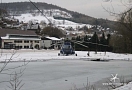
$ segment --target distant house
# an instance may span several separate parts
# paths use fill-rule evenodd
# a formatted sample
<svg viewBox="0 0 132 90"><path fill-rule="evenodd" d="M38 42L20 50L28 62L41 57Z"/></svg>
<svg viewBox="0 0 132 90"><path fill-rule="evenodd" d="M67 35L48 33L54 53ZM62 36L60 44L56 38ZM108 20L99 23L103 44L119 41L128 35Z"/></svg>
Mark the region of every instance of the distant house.
<svg viewBox="0 0 132 90"><path fill-rule="evenodd" d="M20 29L23 30L27 30L27 26L28 24L27 23L23 23Z"/></svg>
<svg viewBox="0 0 132 90"><path fill-rule="evenodd" d="M9 49L25 49L23 48L27 49L32 48L38 48L36 49L40 48L40 43L41 39L38 37L34 31L25 31L21 30L7 29L0 29L0 48Z"/></svg>
<svg viewBox="0 0 132 90"><path fill-rule="evenodd" d="M36 31L34 32L39 33L41 30L40 26L38 25L40 24L28 24L27 26L27 30Z"/></svg>
<svg viewBox="0 0 132 90"><path fill-rule="evenodd" d="M45 22L46 21L41 21L39 25L41 29L41 30L48 26Z"/></svg>
<svg viewBox="0 0 132 90"><path fill-rule="evenodd" d="M56 49L60 49L62 45L63 41L62 40L55 37L42 37L41 39L40 46L41 44L41 48L47 48Z"/></svg>

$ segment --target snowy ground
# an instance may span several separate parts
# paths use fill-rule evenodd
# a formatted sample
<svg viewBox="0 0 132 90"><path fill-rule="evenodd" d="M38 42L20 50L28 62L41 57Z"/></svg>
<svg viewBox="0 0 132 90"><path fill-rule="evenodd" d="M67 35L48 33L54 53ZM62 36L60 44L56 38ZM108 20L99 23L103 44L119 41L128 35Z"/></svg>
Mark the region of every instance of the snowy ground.
<svg viewBox="0 0 132 90"><path fill-rule="evenodd" d="M111 78L111 74L115 75L118 74L118 77L122 76L127 77L131 77L128 79L131 79L132 71L131 72L132 64L132 55L130 54L116 54L108 52L105 53L99 52L96 55L94 52L90 52L90 56L88 58L87 53L87 51L77 51L75 52L79 55L77 56L58 56L59 51L57 50L8 50L1 50L0 60L1 62L9 60L9 59L15 51L16 53L12 56L12 61L31 61L26 67L26 71L25 69L24 74L20 79L24 80L21 82L26 84L20 89L23 90L68 90L72 89L76 86L78 88L82 88L82 90L85 84L86 86L87 81L87 77L89 82L98 86L98 89L101 88L100 90L106 90L106 85L101 84L107 82L105 81ZM0 74L0 82L3 81L9 80L10 76L4 74ZM6 87L10 84L7 82L3 83L0 83L0 90L5 90L5 89L9 90L10 89ZM130 84L120 88L115 90L132 90L132 85L130 82ZM13 62L9 64L8 63L8 67L13 67L24 64L22 63L24 62ZM109 60L104 62L102 60L101 62L91 61L89 60L96 60L94 59ZM14 71L20 72L19 71L19 69L15 69L17 70L13 70L3 73L10 73ZM2 67L3 63L0 63L0 67Z"/></svg>
<svg viewBox="0 0 132 90"><path fill-rule="evenodd" d="M89 52L85 51L76 51L77 55L78 56L73 55L65 56L58 56L59 50L38 50L32 49L34 50L30 49L32 50L29 49L29 50L22 49L24 50L0 50L0 51L2 55L2 57L0 57L0 61L5 61L5 60L10 58L13 53L15 53L15 55L13 55L12 60L13 61L21 61L25 60L28 61L28 60L32 61L36 60L34 61L38 60L37 61L52 59L77 59L89 60L94 59L109 60L125 60L129 61L132 60L132 55L130 54L117 54L108 52L104 53L106 52L98 52L96 55L95 52L90 52L90 56L87 56L87 53Z"/></svg>
<svg viewBox="0 0 132 90"><path fill-rule="evenodd" d="M132 82L131 82L128 84L123 86L116 89L113 90L132 90Z"/></svg>

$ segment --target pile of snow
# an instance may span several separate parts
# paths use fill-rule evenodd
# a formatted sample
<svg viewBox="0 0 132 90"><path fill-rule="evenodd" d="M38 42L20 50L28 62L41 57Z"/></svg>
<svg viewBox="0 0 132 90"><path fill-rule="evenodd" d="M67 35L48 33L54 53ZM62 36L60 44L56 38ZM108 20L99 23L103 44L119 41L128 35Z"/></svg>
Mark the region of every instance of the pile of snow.
<svg viewBox="0 0 132 90"><path fill-rule="evenodd" d="M132 82L130 82L130 83L121 87L120 87L112 90L132 90Z"/></svg>

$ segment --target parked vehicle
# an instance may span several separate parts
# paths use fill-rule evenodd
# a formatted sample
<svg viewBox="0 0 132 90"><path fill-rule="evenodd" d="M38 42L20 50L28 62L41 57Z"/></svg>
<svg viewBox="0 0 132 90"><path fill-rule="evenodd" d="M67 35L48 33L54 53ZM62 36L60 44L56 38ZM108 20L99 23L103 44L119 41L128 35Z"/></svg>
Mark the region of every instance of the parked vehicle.
<svg viewBox="0 0 132 90"><path fill-rule="evenodd" d="M72 55L76 55L77 56L77 54L75 52L75 51L71 45L71 43L69 42L64 42L64 43L61 48L60 53L58 53L58 56L63 55L67 55L65 56Z"/></svg>

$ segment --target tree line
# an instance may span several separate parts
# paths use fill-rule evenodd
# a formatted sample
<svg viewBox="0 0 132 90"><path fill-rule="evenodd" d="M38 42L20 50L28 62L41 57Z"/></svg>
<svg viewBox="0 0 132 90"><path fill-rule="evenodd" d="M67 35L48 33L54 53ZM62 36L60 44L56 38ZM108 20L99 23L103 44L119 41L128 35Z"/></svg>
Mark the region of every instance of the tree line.
<svg viewBox="0 0 132 90"><path fill-rule="evenodd" d="M118 23L116 29L117 32L116 35L112 36L111 45L113 46L113 50L114 52L125 53L132 53L132 8L129 9L121 14L120 15L119 20L118 18Z"/></svg>
<svg viewBox="0 0 132 90"><path fill-rule="evenodd" d="M110 14L110 15L115 16L117 17L117 21L115 30L116 32L116 34L112 35L110 43L113 47L113 52L124 53L132 53L132 9L131 4L132 6L132 0L123 0L119 1L122 6L124 6L125 10L119 13L114 11L114 9L115 8L111 7L113 9L109 9L105 8L103 9ZM114 0L103 0L106 2L111 2Z"/></svg>
<svg viewBox="0 0 132 90"><path fill-rule="evenodd" d="M87 35L83 37L79 36L75 37L77 38L72 38L71 43L72 41L72 46L76 49L74 50L83 51L96 51L94 52L101 51L103 52L108 51L112 51L112 47L109 45L111 36L109 33L106 37L104 33L104 31L101 36L102 37L98 37L97 33L95 32L92 37L88 36Z"/></svg>

